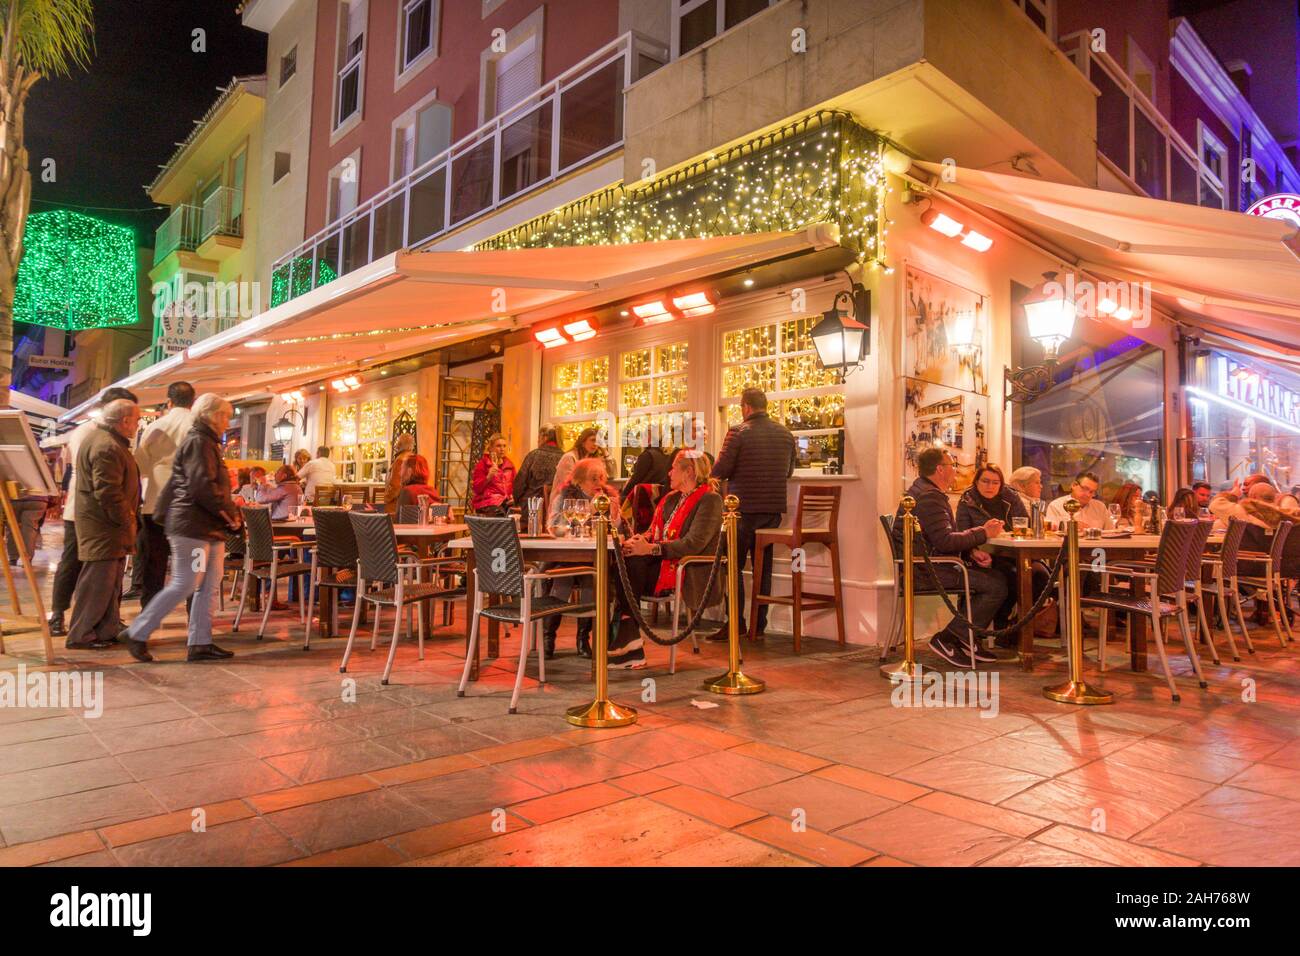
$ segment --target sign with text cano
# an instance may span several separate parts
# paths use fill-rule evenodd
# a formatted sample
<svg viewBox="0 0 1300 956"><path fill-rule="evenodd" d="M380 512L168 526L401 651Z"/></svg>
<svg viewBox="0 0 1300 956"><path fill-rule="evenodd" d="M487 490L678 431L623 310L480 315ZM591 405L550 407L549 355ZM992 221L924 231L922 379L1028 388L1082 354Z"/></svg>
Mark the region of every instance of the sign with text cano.
<svg viewBox="0 0 1300 956"><path fill-rule="evenodd" d="M1261 414L1295 426L1300 426L1300 394L1270 380L1252 368L1238 363L1223 355L1215 354L1215 389L1219 395L1259 411Z"/></svg>
<svg viewBox="0 0 1300 956"><path fill-rule="evenodd" d="M68 371L74 369L74 359L70 357L43 355L28 356L27 365L34 368L47 368Z"/></svg>
<svg viewBox="0 0 1300 956"><path fill-rule="evenodd" d="M1277 193L1265 197L1257 201L1246 210L1246 214L1267 218L1283 220L1296 227L1300 227L1300 194L1290 193Z"/></svg>

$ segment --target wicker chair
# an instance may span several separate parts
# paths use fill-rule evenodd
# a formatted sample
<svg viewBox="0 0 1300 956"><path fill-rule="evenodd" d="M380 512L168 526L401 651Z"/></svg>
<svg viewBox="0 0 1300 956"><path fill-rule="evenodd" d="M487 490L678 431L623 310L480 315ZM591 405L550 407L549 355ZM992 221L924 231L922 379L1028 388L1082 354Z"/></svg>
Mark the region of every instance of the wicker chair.
<svg viewBox="0 0 1300 956"><path fill-rule="evenodd" d="M306 614L307 624L303 650L309 650L312 631L313 611L322 587L342 590L357 587L356 573L359 555L356 539L347 512L340 508L326 508L317 506L313 511L316 545L312 552ZM331 632L337 634L337 599L332 608L334 616Z"/></svg>
<svg viewBox="0 0 1300 956"><path fill-rule="evenodd" d="M1245 575L1238 573L1237 583L1264 589L1271 620L1281 645L1285 647L1289 641L1295 639L1286 610L1287 589L1281 572L1285 545L1294 525L1292 521L1282 521L1273 533L1273 540L1268 553L1238 551L1238 558L1263 564L1263 575Z"/></svg>
<svg viewBox="0 0 1300 956"><path fill-rule="evenodd" d="M1241 597L1236 583L1238 559L1241 543L1247 523L1237 518L1230 518L1218 555L1207 554L1202 557L1202 564L1210 569L1218 604L1219 614L1235 662L1241 659L1234 640L1227 594L1231 595L1237 618L1249 653L1254 654L1254 649L1241 605ZM1231 587L1225 591L1225 581L1231 581Z"/></svg>
<svg viewBox="0 0 1300 956"><path fill-rule="evenodd" d="M376 616L375 634L378 630L380 608L392 606L395 610L394 630L381 683L387 686L392 671L403 618L403 610L421 602L442 599L455 592L435 583L427 583L417 580L422 564L415 560L403 559L399 556L391 516L385 513L364 513L350 512L349 516L359 553L356 601L352 626L340 669L344 673L354 645L363 601L374 604ZM424 659L424 616L417 614L419 659ZM366 590L371 583L381 585L378 591Z"/></svg>
<svg viewBox="0 0 1300 956"><path fill-rule="evenodd" d="M292 552L299 551L305 546L301 541L275 541L268 506L245 506L241 508L246 532L246 548L240 604L231 630L237 631L246 605L249 581L256 578L259 589L264 581L270 584L269 593L264 602L263 612L257 635L257 640L262 640L274 600L276 586L281 579L310 574L311 565L294 559ZM306 609L305 588L298 589L300 619L305 618Z"/></svg>
<svg viewBox="0 0 1300 956"><path fill-rule="evenodd" d="M484 618L521 626L519 663L509 709L510 714L516 713L528 656L534 645L538 647L539 683L545 683L545 665L537 628L543 618L564 613L580 614L593 612L594 604L572 603L550 595L534 595L535 582L595 575L594 567L563 567L540 571L525 572L518 536L513 519L508 518L466 517L475 557L475 579L473 585L472 623L465 664L457 695L463 698L476 653L480 620ZM499 595L508 598L504 603L485 606L484 595Z"/></svg>
<svg viewBox="0 0 1300 956"><path fill-rule="evenodd" d="M1130 630L1133 614L1149 615L1163 671L1174 701L1181 699L1169 668L1163 633L1165 621L1175 617L1182 632L1188 655L1201 688L1207 687L1196 651L1188 616L1187 589L1188 554L1198 533L1197 521L1168 520L1162 531L1153 570L1107 564L1101 572L1102 593L1082 596L1081 605L1100 609L1098 652L1101 671L1107 670L1106 649L1110 612L1127 612ZM1132 594L1110 590L1110 579L1115 576L1147 580L1149 595L1139 598Z"/></svg>

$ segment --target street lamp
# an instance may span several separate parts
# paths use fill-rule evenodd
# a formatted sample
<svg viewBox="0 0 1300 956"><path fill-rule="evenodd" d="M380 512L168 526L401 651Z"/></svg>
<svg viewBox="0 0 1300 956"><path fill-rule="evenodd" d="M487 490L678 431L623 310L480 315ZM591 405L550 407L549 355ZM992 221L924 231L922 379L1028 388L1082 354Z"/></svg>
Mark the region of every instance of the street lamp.
<svg viewBox="0 0 1300 956"><path fill-rule="evenodd" d="M837 371L841 384L851 372L859 369L870 348L870 293L862 285L854 283L851 291L841 291L837 293L830 309L824 312L821 319L810 332L821 366L825 369ZM848 310L840 308L841 298L850 306Z"/></svg>
<svg viewBox="0 0 1300 956"><path fill-rule="evenodd" d="M292 416L296 416L301 425L303 435L307 435L307 425L304 413L293 408L287 408L283 415L272 427L273 436L278 443L285 444L291 440L295 423Z"/></svg>
<svg viewBox="0 0 1300 956"><path fill-rule="evenodd" d="M1004 366L1005 381L1011 390L1004 392L1004 402L1031 403L1047 392L1053 386L1053 372L1058 361L1060 347L1072 337L1076 316L1076 304L1063 285L1057 281L1055 272L1045 272L1043 281L1033 288L1022 303L1025 314L1029 337L1038 342L1045 352L1043 364L1013 370Z"/></svg>

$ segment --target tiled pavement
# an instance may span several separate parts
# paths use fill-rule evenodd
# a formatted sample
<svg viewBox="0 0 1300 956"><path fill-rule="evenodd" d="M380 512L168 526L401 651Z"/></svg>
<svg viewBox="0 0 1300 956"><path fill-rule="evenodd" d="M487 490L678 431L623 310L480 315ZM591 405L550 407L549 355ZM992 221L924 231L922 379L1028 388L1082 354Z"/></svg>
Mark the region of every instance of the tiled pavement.
<svg viewBox="0 0 1300 956"><path fill-rule="evenodd" d="M392 686L379 686L385 645L354 657L355 700L345 697L337 638L301 651L296 620L282 612L268 641L258 644L248 632L220 639L239 655L228 662L185 664L179 616L154 647L158 663L140 666L123 651L66 655L54 669L103 669L106 701L101 718L50 709L0 708L0 864L7 865L864 865L1300 865L1300 649L1280 650L1270 632L1256 631L1258 654L1238 664L1206 665L1211 690L1198 691L1181 664L1182 702L1174 705L1157 677L1116 670L1089 677L1119 695L1114 707L1076 708L1049 702L1039 691L1064 673L1057 659L1026 675L1010 664L1000 669L998 709L897 707L873 660L813 639L797 659L780 635L747 652L746 669L768 681L766 694L722 699L700 690L700 680L724 669L724 647L679 655L679 674L666 674L666 649L650 647L650 668L611 674L611 695L639 709L641 721L623 730L581 730L563 721L564 708L590 700L589 666L574 656L567 626L544 688L527 679L518 715L506 715L517 645L513 640L462 700L455 696L463 644L451 630L432 638L420 663L411 642L400 647ZM15 633L6 610L7 670L39 663L35 632Z"/></svg>

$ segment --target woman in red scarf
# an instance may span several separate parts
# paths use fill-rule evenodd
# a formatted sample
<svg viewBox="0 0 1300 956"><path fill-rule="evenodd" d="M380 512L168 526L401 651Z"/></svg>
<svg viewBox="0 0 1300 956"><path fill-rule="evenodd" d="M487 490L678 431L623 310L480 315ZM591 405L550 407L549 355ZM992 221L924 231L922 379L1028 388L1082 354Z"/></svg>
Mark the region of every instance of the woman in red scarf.
<svg viewBox="0 0 1300 956"><path fill-rule="evenodd" d="M676 586L677 561L688 555L714 555L721 528L723 507L722 498L713 490L707 459L699 451L685 450L676 454L669 472L670 492L659 501L649 532L626 539L623 545L632 595L624 595L619 587L619 602L638 601L644 596L671 592ZM641 636L630 637L633 627L619 626L609 649L609 666L626 668L642 666L645 660ZM683 580L684 607L692 611L704 598L709 575L709 565L700 564L688 568ZM720 575L708 597L711 604L721 598Z"/></svg>

